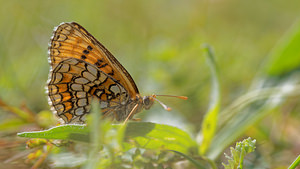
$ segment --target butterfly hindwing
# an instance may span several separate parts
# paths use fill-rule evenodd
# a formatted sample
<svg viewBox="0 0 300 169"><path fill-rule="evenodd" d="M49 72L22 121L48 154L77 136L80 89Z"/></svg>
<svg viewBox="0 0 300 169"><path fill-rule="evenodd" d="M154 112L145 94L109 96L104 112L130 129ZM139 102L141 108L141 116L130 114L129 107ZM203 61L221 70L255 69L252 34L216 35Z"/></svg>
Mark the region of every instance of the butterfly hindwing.
<svg viewBox="0 0 300 169"><path fill-rule="evenodd" d="M51 106L59 117L63 119L67 123L71 123L78 122L83 123L85 120L85 116L90 110L90 104L93 97L98 99L103 113L108 113L118 112L122 109L126 109L126 106L130 100L128 93L124 87L114 79L110 76L93 65L79 59L74 58L70 58L60 62L52 71L50 74L50 80L48 84L48 94L51 101Z"/></svg>

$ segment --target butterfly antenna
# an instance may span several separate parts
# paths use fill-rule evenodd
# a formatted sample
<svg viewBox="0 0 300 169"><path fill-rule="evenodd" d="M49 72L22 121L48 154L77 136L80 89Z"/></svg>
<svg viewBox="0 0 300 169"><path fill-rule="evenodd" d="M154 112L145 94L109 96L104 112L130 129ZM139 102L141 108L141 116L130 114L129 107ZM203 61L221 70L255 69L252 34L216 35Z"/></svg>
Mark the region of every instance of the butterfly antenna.
<svg viewBox="0 0 300 169"><path fill-rule="evenodd" d="M181 96L167 95L155 95L158 96L169 97L173 97L178 98L183 100L187 100L189 98L185 96Z"/></svg>
<svg viewBox="0 0 300 169"><path fill-rule="evenodd" d="M154 97L151 97L158 102L165 110L169 111L173 110L172 109L163 103L159 100Z"/></svg>
<svg viewBox="0 0 300 169"><path fill-rule="evenodd" d="M179 98L180 99L186 100L189 98L185 96L181 96L167 95L153 95L153 97L152 98L158 102L165 110L169 111L172 109L166 105L156 98L156 96L171 97Z"/></svg>

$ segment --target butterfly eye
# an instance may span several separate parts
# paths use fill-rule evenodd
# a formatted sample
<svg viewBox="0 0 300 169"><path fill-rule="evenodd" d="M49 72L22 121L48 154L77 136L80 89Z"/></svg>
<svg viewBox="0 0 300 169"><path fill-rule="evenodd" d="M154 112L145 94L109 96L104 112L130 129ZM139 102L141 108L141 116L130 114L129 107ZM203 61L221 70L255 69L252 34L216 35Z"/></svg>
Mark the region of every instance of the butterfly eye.
<svg viewBox="0 0 300 169"><path fill-rule="evenodd" d="M144 103L144 105L149 105L150 101L149 97L145 97L143 101Z"/></svg>
<svg viewBox="0 0 300 169"><path fill-rule="evenodd" d="M154 101L154 99L150 96L145 96L143 99L144 108L147 109L149 109L152 105Z"/></svg>

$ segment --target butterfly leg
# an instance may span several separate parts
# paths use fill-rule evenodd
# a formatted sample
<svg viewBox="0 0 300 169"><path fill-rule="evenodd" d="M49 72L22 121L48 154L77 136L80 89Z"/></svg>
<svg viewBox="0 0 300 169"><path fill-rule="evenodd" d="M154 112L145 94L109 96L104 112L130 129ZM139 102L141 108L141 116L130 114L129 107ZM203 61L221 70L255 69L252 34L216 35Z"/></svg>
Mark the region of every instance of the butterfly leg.
<svg viewBox="0 0 300 169"><path fill-rule="evenodd" d="M134 111L135 113L136 108L137 110L138 104L136 104L127 117L124 122L123 125L127 122L133 113Z"/></svg>

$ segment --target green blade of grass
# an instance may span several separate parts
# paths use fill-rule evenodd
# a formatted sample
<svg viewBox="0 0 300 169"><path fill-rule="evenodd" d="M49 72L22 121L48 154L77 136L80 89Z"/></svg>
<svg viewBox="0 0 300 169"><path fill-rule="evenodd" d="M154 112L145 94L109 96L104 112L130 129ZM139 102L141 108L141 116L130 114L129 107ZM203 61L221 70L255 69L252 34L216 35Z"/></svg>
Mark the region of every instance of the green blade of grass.
<svg viewBox="0 0 300 169"><path fill-rule="evenodd" d="M296 22L292 27L279 42L273 49L270 54L270 59L266 67L266 72L268 75L275 76L280 76L284 74L286 74L294 70L299 69L300 65L300 50L299 46L300 42L300 22Z"/></svg>
<svg viewBox="0 0 300 169"><path fill-rule="evenodd" d="M100 122L104 122L100 117L101 113L99 113L100 111L100 107L99 102L98 102L95 100L93 100L91 104L91 114L87 117L89 126L89 130L91 134L90 137L90 145L92 146L89 146L88 161L83 168L84 169L96 169L99 162L101 162L101 160L99 160L99 155L98 157L101 147L101 146L103 143L103 138L105 137L105 133L103 127L103 125L107 125L106 124L110 126L111 125L106 123L104 124ZM109 156L110 158L112 157L110 156Z"/></svg>
<svg viewBox="0 0 300 169"><path fill-rule="evenodd" d="M289 167L288 169L295 169L300 163L300 154Z"/></svg>
<svg viewBox="0 0 300 169"><path fill-rule="evenodd" d="M211 95L210 105L208 110L204 118L202 125L202 130L201 130L203 138L202 142L199 148L199 154L204 155L210 146L216 131L220 106L220 95L219 82L217 70L216 65L214 59L214 55L212 50L209 45L205 45L204 48L207 57L208 63L211 73L212 80Z"/></svg>

